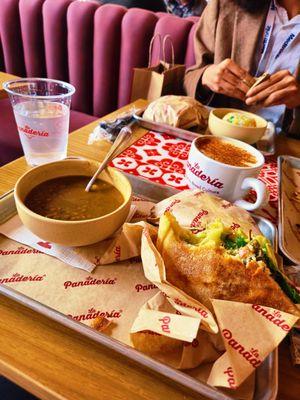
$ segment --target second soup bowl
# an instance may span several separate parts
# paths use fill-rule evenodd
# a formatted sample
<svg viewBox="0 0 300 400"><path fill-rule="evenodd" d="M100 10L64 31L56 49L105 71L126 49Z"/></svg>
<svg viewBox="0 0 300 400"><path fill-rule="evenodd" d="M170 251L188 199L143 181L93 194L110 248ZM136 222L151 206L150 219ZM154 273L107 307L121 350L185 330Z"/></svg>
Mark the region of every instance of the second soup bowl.
<svg viewBox="0 0 300 400"><path fill-rule="evenodd" d="M215 136L228 137L239 140L249 144L253 144L260 140L264 134L266 130L267 126L267 121L261 117L255 114L241 110L226 108L216 108L210 112L208 124L209 131ZM229 122L224 120L223 117L229 113L234 113L241 114L249 118L254 119L256 123L256 127L242 126L235 125Z"/></svg>

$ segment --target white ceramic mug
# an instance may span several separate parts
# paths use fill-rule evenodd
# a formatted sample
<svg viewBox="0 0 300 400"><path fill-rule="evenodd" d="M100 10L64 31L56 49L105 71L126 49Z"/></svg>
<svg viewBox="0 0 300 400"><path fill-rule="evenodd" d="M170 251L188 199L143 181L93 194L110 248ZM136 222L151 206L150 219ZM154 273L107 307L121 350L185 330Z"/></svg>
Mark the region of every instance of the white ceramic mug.
<svg viewBox="0 0 300 400"><path fill-rule="evenodd" d="M242 167L225 164L208 157L199 150L196 144L205 139L212 136L201 136L193 141L190 150L186 170L186 177L190 188L195 189L197 188L217 195L247 210L251 211L259 208L267 201L268 195L266 187L264 183L256 179L265 161L263 155L253 147L240 141L230 138L219 138L216 140L221 140L233 145L241 148L251 154L256 158L257 162L249 167ZM243 199L249 189L256 190L257 198L255 203L251 203Z"/></svg>

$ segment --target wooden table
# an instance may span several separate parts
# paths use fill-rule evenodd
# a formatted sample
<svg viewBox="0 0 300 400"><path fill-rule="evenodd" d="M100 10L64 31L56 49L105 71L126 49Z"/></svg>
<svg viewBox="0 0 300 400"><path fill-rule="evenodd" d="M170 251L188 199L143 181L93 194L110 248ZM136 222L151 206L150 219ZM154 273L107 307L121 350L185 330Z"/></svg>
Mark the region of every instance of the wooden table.
<svg viewBox="0 0 300 400"><path fill-rule="evenodd" d="M0 296L0 373L42 399L101 400L123 400L148 399L163 400L167 399L180 400L202 399L203 397L194 394L160 376L144 369L125 358L91 341L51 320L36 313L7 298ZM279 400L298 400L300 392L300 369L292 367L287 342L280 345L279 356ZM86 145L88 135L99 122L94 122L70 134L69 147L69 155L79 155L95 159L102 159L109 146L94 147ZM0 168L0 195L11 189L20 175L29 168L23 157ZM300 141L291 141L284 138L279 138L277 143L280 154L292 153L300 155ZM144 129L138 129L135 133L135 139L144 134ZM137 101L134 106L141 107L145 105L145 101ZM127 105L122 111L129 110ZM117 115L117 111L109 116Z"/></svg>
<svg viewBox="0 0 300 400"><path fill-rule="evenodd" d="M7 93L3 88L3 83L8 80L18 79L18 77L7 73L1 72L0 73L0 99L5 98L7 97Z"/></svg>

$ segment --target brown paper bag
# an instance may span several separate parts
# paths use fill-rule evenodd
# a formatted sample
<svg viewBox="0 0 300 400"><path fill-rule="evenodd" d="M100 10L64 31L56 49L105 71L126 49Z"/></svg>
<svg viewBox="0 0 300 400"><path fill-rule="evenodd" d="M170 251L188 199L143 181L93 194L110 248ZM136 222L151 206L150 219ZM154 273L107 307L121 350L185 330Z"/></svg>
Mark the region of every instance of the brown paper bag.
<svg viewBox="0 0 300 400"><path fill-rule="evenodd" d="M170 35L166 35L162 42L160 34L153 36L153 37L150 43L149 50L149 60L148 67L144 68L134 68L134 72L131 97L131 102L141 98L151 101L155 100L160 97L169 94L179 95L183 93L183 80L185 72L185 65L175 64L174 59L174 49ZM160 41L160 49L162 49L163 55L163 60L160 60L158 64L154 66L150 66L153 43L156 37L158 37ZM168 64L165 60L165 48L167 39L170 41L172 52L172 62Z"/></svg>

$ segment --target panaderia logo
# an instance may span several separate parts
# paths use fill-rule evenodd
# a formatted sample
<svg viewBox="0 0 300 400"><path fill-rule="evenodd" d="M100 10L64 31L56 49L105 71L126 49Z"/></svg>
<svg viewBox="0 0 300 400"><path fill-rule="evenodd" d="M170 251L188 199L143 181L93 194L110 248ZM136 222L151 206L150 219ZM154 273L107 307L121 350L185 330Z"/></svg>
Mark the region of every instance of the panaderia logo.
<svg viewBox="0 0 300 400"><path fill-rule="evenodd" d="M112 311L97 310L94 308L90 308L86 313L78 315L74 315L68 314L68 316L77 321L81 321L90 320L100 317L111 318L120 318L122 315L123 310L110 310Z"/></svg>
<svg viewBox="0 0 300 400"><path fill-rule="evenodd" d="M202 308L190 305L184 302L177 298L174 299L174 300L176 304L183 307L192 309L194 310L202 316L200 317L207 318L208 318L208 313L204 310Z"/></svg>
<svg viewBox="0 0 300 400"><path fill-rule="evenodd" d="M281 311L275 310L273 312L269 312L268 310L263 307L259 305L252 305L252 308L266 319L284 331L287 332L291 329L291 326L287 324L285 320L282 316L280 312Z"/></svg>
<svg viewBox="0 0 300 400"><path fill-rule="evenodd" d="M112 285L116 284L117 280L117 278L104 278L106 279L93 278L92 276L88 276L84 281L65 281L64 283L64 287L65 289L79 287L85 286L102 285Z"/></svg>
<svg viewBox="0 0 300 400"><path fill-rule="evenodd" d="M259 357L259 353L257 349L252 348L248 350L234 338L232 332L228 329L222 329L222 334L224 338L227 342L229 346L230 346L242 356L247 362L251 364L253 368L257 368L262 362L262 361Z"/></svg>
<svg viewBox="0 0 300 400"><path fill-rule="evenodd" d="M232 367L228 367L226 371L225 369L223 372L225 376L226 374L228 384L230 388L236 389L236 383L233 370Z"/></svg>
<svg viewBox="0 0 300 400"><path fill-rule="evenodd" d="M37 275L25 275L17 273L15 273L11 276L0 278L0 282L1 284L10 283L30 282L38 282L43 281L46 276L46 274L41 275L35 274Z"/></svg>
<svg viewBox="0 0 300 400"><path fill-rule="evenodd" d="M177 199L176 199L172 201L166 208L164 212L168 212L169 211L177 204L181 203L181 200Z"/></svg>
<svg viewBox="0 0 300 400"><path fill-rule="evenodd" d="M202 218L203 217L207 215L208 215L208 211L203 209L195 216L190 225L192 227L198 227L199 225L199 223Z"/></svg>
<svg viewBox="0 0 300 400"><path fill-rule="evenodd" d="M20 133L24 133L30 140L33 137L37 136L42 137L47 137L49 136L49 132L42 130L35 130L31 128L31 127L27 125L23 126L18 125L18 129Z"/></svg>
<svg viewBox="0 0 300 400"><path fill-rule="evenodd" d="M24 254L33 254L42 253L41 251L34 249L25 248L21 246L14 250L4 250L0 249L0 255L3 256L13 255Z"/></svg>
<svg viewBox="0 0 300 400"><path fill-rule="evenodd" d="M153 284L147 284L145 285L141 284L137 284L136 283L135 288L138 293L141 291L146 291L154 289L157 289L157 286Z"/></svg>
<svg viewBox="0 0 300 400"><path fill-rule="evenodd" d="M204 173L199 164L197 163L196 163L192 165L189 161L187 164L187 167L191 172L193 174L204 182L216 188L221 189L224 187L224 183L219 180L218 178L214 178Z"/></svg>

